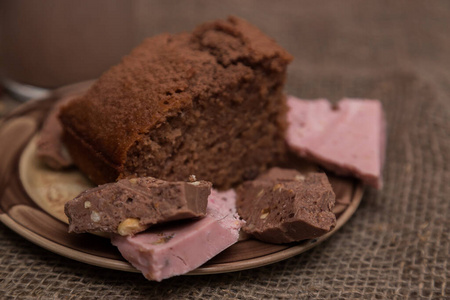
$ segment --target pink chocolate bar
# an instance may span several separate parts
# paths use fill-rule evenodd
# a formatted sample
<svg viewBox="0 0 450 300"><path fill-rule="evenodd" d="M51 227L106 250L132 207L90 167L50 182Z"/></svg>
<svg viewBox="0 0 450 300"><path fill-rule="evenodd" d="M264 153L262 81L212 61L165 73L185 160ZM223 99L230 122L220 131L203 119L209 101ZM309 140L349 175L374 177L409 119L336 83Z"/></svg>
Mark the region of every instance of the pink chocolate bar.
<svg viewBox="0 0 450 300"><path fill-rule="evenodd" d="M340 175L352 175L358 177L366 184L379 189L382 185L381 175L385 150L385 122L381 103L377 100L349 99L345 98L338 102L336 106L332 106L330 102L324 99L320 99L312 101L298 99L289 95L287 102L289 107L288 118L289 125L286 136L287 142L294 151L301 156L311 159L326 168Z"/></svg>
<svg viewBox="0 0 450 300"><path fill-rule="evenodd" d="M113 245L117 246L123 257L144 274L147 279L158 281L174 276L186 273L200 266L222 251L238 241L240 229L244 222L238 219L235 206L236 196L234 190L219 192L212 190L208 199L207 216L195 221L187 221L154 229L132 236L126 236L114 235L111 240Z"/></svg>

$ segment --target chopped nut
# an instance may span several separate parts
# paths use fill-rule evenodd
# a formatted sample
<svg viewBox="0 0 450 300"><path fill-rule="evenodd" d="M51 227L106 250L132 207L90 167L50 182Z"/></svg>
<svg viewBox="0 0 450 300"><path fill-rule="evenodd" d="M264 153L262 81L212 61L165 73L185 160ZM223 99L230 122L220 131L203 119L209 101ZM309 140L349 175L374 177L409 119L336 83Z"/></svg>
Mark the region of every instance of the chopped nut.
<svg viewBox="0 0 450 300"><path fill-rule="evenodd" d="M295 178L296 181L304 181L305 180L305 176L303 175L296 175Z"/></svg>
<svg viewBox="0 0 450 300"><path fill-rule="evenodd" d="M270 208L266 208L261 210L261 214L260 219L266 219L270 212Z"/></svg>
<svg viewBox="0 0 450 300"><path fill-rule="evenodd" d="M90 208L91 206L91 202L90 201L86 201L85 203L84 201L84 208Z"/></svg>
<svg viewBox="0 0 450 300"><path fill-rule="evenodd" d="M198 181L197 180L195 175L190 175L189 177L189 181L192 182Z"/></svg>
<svg viewBox="0 0 450 300"><path fill-rule="evenodd" d="M280 183L278 184L276 184L273 188L274 193L276 191L277 189L280 193L283 187L284 186Z"/></svg>
<svg viewBox="0 0 450 300"><path fill-rule="evenodd" d="M268 207L261 210L262 215L263 214L266 213L270 213L270 208Z"/></svg>
<svg viewBox="0 0 450 300"><path fill-rule="evenodd" d="M269 214L270 213L264 213L266 214L262 214L260 217L260 219L266 219Z"/></svg>
<svg viewBox="0 0 450 300"><path fill-rule="evenodd" d="M261 190L261 192L260 190L256 196L258 198L262 197L264 193L264 189Z"/></svg>
<svg viewBox="0 0 450 300"><path fill-rule="evenodd" d="M140 225L139 222L140 220L136 218L128 218L126 219L120 223L117 229L118 233L122 236L126 236L129 235L145 230L147 227Z"/></svg>
<svg viewBox="0 0 450 300"><path fill-rule="evenodd" d="M92 211L91 214L91 220L94 222L99 222L101 218L100 217L99 213L95 211Z"/></svg>
<svg viewBox="0 0 450 300"><path fill-rule="evenodd" d="M130 181L129 182L132 184L137 184L137 178L132 178L128 180Z"/></svg>

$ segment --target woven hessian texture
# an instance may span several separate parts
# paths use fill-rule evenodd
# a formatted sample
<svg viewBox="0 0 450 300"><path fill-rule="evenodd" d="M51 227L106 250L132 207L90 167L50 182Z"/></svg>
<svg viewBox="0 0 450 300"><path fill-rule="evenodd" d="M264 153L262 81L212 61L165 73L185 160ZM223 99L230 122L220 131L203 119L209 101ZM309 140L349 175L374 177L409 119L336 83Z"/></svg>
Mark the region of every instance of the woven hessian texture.
<svg viewBox="0 0 450 300"><path fill-rule="evenodd" d="M296 299L300 298L331 299L365 298L370 299L450 299L450 209L450 1L229 1L225 3L202 1L186 1L176 6L160 1L158 9L171 25L175 22L193 24L206 20L233 14L246 18L274 38L296 57L290 69L287 92L302 98L327 98L338 101L343 96L380 99L384 106L388 123L388 142L383 191L367 190L358 211L339 232L318 247L288 260L257 269L218 275L177 277L158 283L146 281L142 275L104 269L66 259L34 245L0 224L0 298L33 299L37 298L130 299L209 299L226 298L249 299Z"/></svg>

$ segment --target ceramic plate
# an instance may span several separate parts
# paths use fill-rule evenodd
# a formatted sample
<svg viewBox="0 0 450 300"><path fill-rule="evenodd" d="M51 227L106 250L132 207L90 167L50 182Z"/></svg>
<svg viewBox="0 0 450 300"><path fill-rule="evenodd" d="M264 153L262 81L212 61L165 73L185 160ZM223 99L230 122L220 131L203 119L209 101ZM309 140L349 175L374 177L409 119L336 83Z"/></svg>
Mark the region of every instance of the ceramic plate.
<svg viewBox="0 0 450 300"><path fill-rule="evenodd" d="M67 234L67 219L63 212L64 203L92 185L76 168L63 171L54 171L49 169L40 162L35 155L36 141L41 124L49 110L59 98L79 94L86 90L92 82L84 82L59 89L49 97L24 104L0 122L0 221L23 237L40 246L63 256L86 263L106 268L134 272L139 272L122 258L117 249L111 245L109 239L91 234ZM268 244L244 237L237 243L189 274L206 274L221 273L254 268L286 259L311 249L331 236L346 223L356 210L363 196L363 187L359 182L352 179L330 176L330 180L337 197L335 212L338 218L336 227L329 233L317 239L290 244L280 245Z"/></svg>

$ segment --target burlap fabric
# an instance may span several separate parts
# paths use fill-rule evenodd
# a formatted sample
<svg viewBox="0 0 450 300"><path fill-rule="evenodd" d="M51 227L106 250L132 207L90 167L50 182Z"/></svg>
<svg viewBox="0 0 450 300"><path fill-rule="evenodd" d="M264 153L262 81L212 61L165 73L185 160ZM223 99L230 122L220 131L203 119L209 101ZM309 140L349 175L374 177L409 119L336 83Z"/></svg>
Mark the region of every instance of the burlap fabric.
<svg viewBox="0 0 450 300"><path fill-rule="evenodd" d="M166 16L169 30L184 22L191 26L204 20L234 14L246 18L274 37L296 57L290 69L287 92L305 98L325 97L336 101L343 96L379 99L383 102L388 122L388 144L384 178L385 185L382 191L368 190L357 212L341 230L326 242L306 253L279 263L256 269L226 274L205 276L183 276L156 283L145 280L141 275L103 269L70 260L37 247L0 224L0 298L41 298L70 299L74 298L137 299L195 299L236 298L240 299L285 298L349 299L354 298L383 299L450 299L450 221L449 217L450 169L450 1L229 1L225 3L202 1L189 1L178 4L159 2L160 13Z"/></svg>

